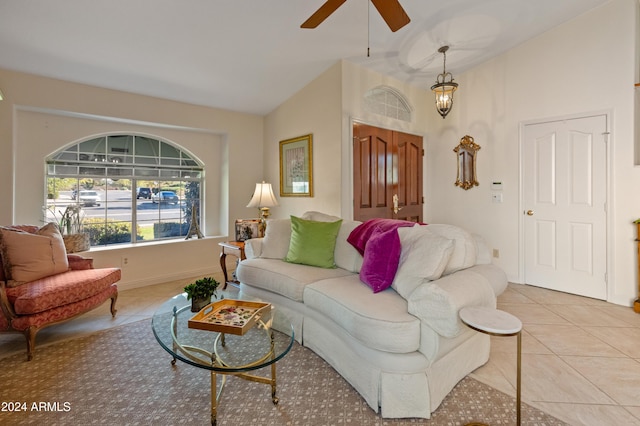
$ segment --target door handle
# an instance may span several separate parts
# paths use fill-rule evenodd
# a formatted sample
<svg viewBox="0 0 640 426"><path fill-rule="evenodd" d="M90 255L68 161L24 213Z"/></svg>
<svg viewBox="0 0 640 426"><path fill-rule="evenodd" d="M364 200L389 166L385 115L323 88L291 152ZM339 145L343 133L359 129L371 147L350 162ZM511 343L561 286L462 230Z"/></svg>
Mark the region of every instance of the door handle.
<svg viewBox="0 0 640 426"><path fill-rule="evenodd" d="M534 211L533 210L530 210L526 211L526 213L528 216L532 216L534 215Z"/></svg>
<svg viewBox="0 0 640 426"><path fill-rule="evenodd" d="M395 194L393 196L393 207L392 209L395 215L396 214L403 208L399 207L398 206L398 196L399 195Z"/></svg>

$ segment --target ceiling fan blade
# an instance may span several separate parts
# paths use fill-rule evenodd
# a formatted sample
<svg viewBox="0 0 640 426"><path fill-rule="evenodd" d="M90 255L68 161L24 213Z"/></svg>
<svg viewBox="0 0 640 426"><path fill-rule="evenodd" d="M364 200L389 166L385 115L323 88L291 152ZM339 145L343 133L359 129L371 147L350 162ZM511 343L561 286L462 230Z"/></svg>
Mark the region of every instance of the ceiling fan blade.
<svg viewBox="0 0 640 426"><path fill-rule="evenodd" d="M390 28L392 32L395 32L409 23L410 19L400 4L398 0L371 0L374 5L382 17Z"/></svg>
<svg viewBox="0 0 640 426"><path fill-rule="evenodd" d="M321 23L347 0L327 0L323 5L302 24L300 28L306 28L308 29L315 28Z"/></svg>

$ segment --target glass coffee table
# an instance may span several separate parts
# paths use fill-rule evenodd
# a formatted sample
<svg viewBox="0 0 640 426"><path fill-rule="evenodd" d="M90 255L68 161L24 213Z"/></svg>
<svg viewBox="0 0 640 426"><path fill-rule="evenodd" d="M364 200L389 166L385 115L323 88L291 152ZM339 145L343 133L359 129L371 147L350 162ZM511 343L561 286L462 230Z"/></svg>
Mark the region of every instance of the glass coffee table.
<svg viewBox="0 0 640 426"><path fill-rule="evenodd" d="M210 371L211 379L211 424L216 426L217 407L228 375L234 375L243 379L271 385L272 402L277 405L276 386L276 362L281 359L290 351L294 341L294 334L292 326L288 335L272 329L274 310L272 306L262 312L255 325L246 331L245 335L240 335L190 328L188 322L197 314L191 311L191 304L184 293L175 296L164 303L154 314L152 321L152 330L158 342L173 358L170 364L175 365L177 360ZM270 377L254 375L250 372L270 366ZM217 390L217 374L223 374L219 390Z"/></svg>

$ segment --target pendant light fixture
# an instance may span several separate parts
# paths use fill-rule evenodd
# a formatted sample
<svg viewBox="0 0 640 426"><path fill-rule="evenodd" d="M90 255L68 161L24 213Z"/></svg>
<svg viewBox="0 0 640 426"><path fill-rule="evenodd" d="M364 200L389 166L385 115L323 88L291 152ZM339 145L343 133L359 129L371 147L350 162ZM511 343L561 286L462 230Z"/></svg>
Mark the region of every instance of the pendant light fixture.
<svg viewBox="0 0 640 426"><path fill-rule="evenodd" d="M443 72L437 76L436 83L431 88L435 95L435 99L436 109L443 119L445 118L452 108L453 104L453 94L459 85L453 81L453 77L451 73L446 71L446 53L450 46L443 46L438 49L438 52L442 53L444 57Z"/></svg>

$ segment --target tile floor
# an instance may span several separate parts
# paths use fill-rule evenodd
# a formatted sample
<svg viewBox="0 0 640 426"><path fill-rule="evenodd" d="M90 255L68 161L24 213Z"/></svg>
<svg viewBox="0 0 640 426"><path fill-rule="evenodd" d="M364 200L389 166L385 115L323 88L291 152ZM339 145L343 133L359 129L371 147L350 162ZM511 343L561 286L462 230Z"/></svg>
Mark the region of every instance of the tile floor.
<svg viewBox="0 0 640 426"><path fill-rule="evenodd" d="M508 288L498 299L498 307L520 318L523 323L522 362L522 400L572 425L640 425L640 316L631 309L597 300L524 285L510 284ZM493 337L490 361L471 376L515 397L516 367L516 337Z"/></svg>
<svg viewBox="0 0 640 426"><path fill-rule="evenodd" d="M640 316L631 309L596 300L523 285L510 284L508 288L498 299L499 308L516 315L524 324L522 358L522 397L524 401L573 425L640 425ZM38 335L36 349L50 343L63 341L99 330L149 318L160 304L180 291L192 278L141 288L121 291L118 300L118 313L115 319L110 319L108 303L72 321L42 330ZM516 337L492 337L491 357L489 363L472 373L473 377L515 397L516 361ZM15 353L24 353L25 343L22 334L0 334L0 358ZM221 283L223 276L214 276Z"/></svg>

